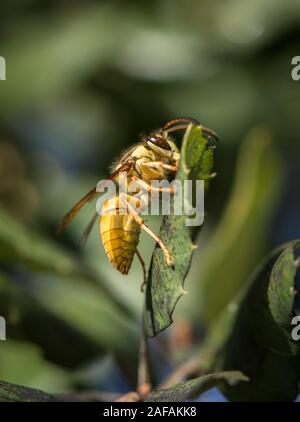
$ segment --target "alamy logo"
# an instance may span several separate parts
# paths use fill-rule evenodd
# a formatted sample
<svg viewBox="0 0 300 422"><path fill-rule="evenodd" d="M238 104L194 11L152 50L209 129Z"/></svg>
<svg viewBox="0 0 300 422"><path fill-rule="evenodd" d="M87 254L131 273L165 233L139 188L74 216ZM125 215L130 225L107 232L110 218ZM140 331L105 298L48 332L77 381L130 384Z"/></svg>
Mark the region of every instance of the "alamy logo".
<svg viewBox="0 0 300 422"><path fill-rule="evenodd" d="M137 215L171 215L171 195L173 195L173 211L174 215L181 215L185 216L185 222L186 226L202 226L204 219L204 189L205 185L203 180L185 180L182 182L178 180L174 180L170 182L167 180L152 180L149 184L133 176L129 176L126 172L121 172L114 181L106 179L100 181L97 185L97 192L102 193L101 197L97 200L96 207L97 213L100 215L110 214L111 215L124 215L128 214Z"/></svg>
<svg viewBox="0 0 300 422"><path fill-rule="evenodd" d="M4 57L0 56L0 80L6 80L6 61Z"/></svg>
<svg viewBox="0 0 300 422"><path fill-rule="evenodd" d="M300 56L295 56L292 58L292 62L291 62L294 67L293 68L291 74L293 80L296 81L300 80Z"/></svg>
<svg viewBox="0 0 300 422"><path fill-rule="evenodd" d="M295 327L292 329L291 336L294 341L299 341L300 339L300 316L295 316L292 320L291 325Z"/></svg>
<svg viewBox="0 0 300 422"><path fill-rule="evenodd" d="M6 321L4 317L0 316L0 341L2 340L6 340Z"/></svg>

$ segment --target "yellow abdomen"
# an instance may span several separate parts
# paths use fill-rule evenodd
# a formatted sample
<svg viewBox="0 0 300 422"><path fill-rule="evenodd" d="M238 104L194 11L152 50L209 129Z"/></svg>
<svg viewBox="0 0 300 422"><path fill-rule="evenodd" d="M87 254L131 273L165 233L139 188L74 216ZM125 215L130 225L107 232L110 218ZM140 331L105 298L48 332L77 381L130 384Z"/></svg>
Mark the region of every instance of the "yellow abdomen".
<svg viewBox="0 0 300 422"><path fill-rule="evenodd" d="M140 227L131 214L117 215L117 213L120 208L120 202L118 197L116 198L111 198L104 202L102 212L100 219L100 236L107 256L114 267L123 274L127 274L131 266L134 255L138 244L140 232Z"/></svg>

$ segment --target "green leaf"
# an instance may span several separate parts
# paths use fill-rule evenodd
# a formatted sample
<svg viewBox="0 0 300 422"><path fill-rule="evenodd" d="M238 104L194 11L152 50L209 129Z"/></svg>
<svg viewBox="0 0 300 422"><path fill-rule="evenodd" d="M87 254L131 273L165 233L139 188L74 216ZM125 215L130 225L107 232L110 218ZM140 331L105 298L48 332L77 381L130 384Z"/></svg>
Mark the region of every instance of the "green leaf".
<svg viewBox="0 0 300 422"><path fill-rule="evenodd" d="M21 223L8 214L2 207L0 210L0 259L8 264L17 262L22 263L33 270L42 270L65 275L69 275L80 270L80 265L73 257L52 241L47 240L33 231L31 231Z"/></svg>
<svg viewBox="0 0 300 422"><path fill-rule="evenodd" d="M300 247L300 241L295 241L276 250L252 278L246 291L240 301L237 311L231 321L231 329L220 354L219 363L222 370L229 370L233 368L243 371L250 379L250 383L228 390L225 386L223 390L228 398L233 401L294 401L299 392L300 370L300 343L294 342L291 337L292 326L291 324L294 314L296 265L295 250Z"/></svg>
<svg viewBox="0 0 300 422"><path fill-rule="evenodd" d="M22 386L1 381L0 382L0 402L48 402L59 401L55 397L36 389L29 388Z"/></svg>
<svg viewBox="0 0 300 422"><path fill-rule="evenodd" d="M98 346L99 352L108 351L113 353L120 359L124 360L128 363L134 359L138 344L138 330L135 322L113 305L106 296L100 294L94 286L90 286L75 277L71 279L50 277L49 279L43 279L43 289L38 289L39 279L35 280L34 283L30 284L33 291L33 297L36 298L46 311L54 315L66 324L79 332L89 340Z"/></svg>
<svg viewBox="0 0 300 422"><path fill-rule="evenodd" d="M272 270L268 291L268 295L269 307L273 317L277 325L282 328L283 331L290 339L291 318L296 292L293 281L295 279L297 270L295 263L294 249L299 246L297 243L293 243L284 250L277 260Z"/></svg>
<svg viewBox="0 0 300 422"><path fill-rule="evenodd" d="M52 345L48 348L49 339L45 335L45 325L58 328L58 336L69 330L74 333L73 340L77 338L83 339L81 345L87 345L87 354L113 351L120 357L124 351L124 344L126 344L128 354L132 353L137 340L137 332L132 314L124 304L118 292L114 293L102 279L84 263L53 241L35 232L18 221L0 208L0 261L6 264L7 269L13 268L17 265L23 280L22 284L15 283L12 277L0 277L0 305L2 310L1 315L4 311L9 319L10 314L18 316L15 328L16 336L20 335L18 328L22 330L26 340L37 341L42 347L46 347L46 354L56 362L66 361L69 352L64 348L64 353L58 354L57 345ZM79 346L76 352L69 354L74 357L74 361L85 355ZM41 315L46 319L44 328L41 322ZM30 329L30 325L35 327L35 330ZM62 341L61 346L67 343ZM126 339L132 340L126 343ZM70 355L69 364L72 360Z"/></svg>
<svg viewBox="0 0 300 422"><path fill-rule="evenodd" d="M58 22L62 29L54 32L51 23L46 20L29 19L25 22L21 20L18 29L8 41L2 41L2 49L9 65L9 77L6 84L3 88L0 103L7 106L7 112L41 103L45 97L53 98L73 86L81 80L89 75L100 65L105 65L110 57L118 48L121 39L125 40L128 35L123 19L118 19L115 7L100 5L84 10L74 10L70 13L63 13L57 16ZM114 31L110 31L110 23L113 19L116 25ZM97 42L100 35L101 43ZM19 73L18 69L23 69Z"/></svg>
<svg viewBox="0 0 300 422"><path fill-rule="evenodd" d="M132 321L118 309L112 305L104 295L96 288L75 277L71 279L41 275L23 283L15 283L13 279L0 273L0 302L1 316L5 317L7 322L7 329L10 339L20 339L33 342L41 347L47 359L60 365L68 367L74 367L79 365L83 362L107 351L114 351L117 357L122 357L124 352L131 356L137 341L137 332ZM49 336L49 332L54 332L55 336Z"/></svg>
<svg viewBox="0 0 300 422"><path fill-rule="evenodd" d="M190 267L193 250L193 244L191 238L191 229L186 225L186 215L174 215L174 202L172 199L171 204L171 214L164 217L161 229L159 235L169 250L174 260L174 268L167 266L164 256L160 248L156 247L151 262L147 284L146 295L146 307L144 317L146 332L147 336L154 336L169 326L172 322L172 314L179 299L184 293L183 284ZM196 126L190 125L185 134L181 150L181 157L179 170L176 179L182 182L188 179L197 180L210 180L213 163L213 148L209 145L207 140L203 137L201 126Z"/></svg>
<svg viewBox="0 0 300 422"><path fill-rule="evenodd" d="M116 306L126 312L130 314L130 310L126 308L120 298L108 288L106 283L96 275L94 271L80 260L53 241L48 239L32 230L8 214L4 209L0 208L0 260L9 264L22 263L30 270L36 272L44 271L50 274L57 275L64 277L76 277L96 287L101 292L107 296L107 300L112 302L112 306Z"/></svg>
<svg viewBox="0 0 300 422"><path fill-rule="evenodd" d="M199 313L201 322L208 326L213 320L217 319L238 293L251 274L252 270L264 256L266 247L266 239L280 190L282 179L282 163L278 152L272 143L271 135L268 129L261 127L257 127L250 132L243 142L238 156L234 187L224 213L213 234L203 248L196 251L197 261L202 263L193 267L190 275L191 281L191 290L188 303L189 311L197 310L193 317L199 320Z"/></svg>
<svg viewBox="0 0 300 422"><path fill-rule="evenodd" d="M222 372L206 375L192 380L179 383L167 389L154 391L149 395L145 401L154 402L183 402L187 400L195 399L206 391L214 387L218 387L227 384L230 388L242 381L248 381L248 378L238 371L233 371L229 372Z"/></svg>
<svg viewBox="0 0 300 422"><path fill-rule="evenodd" d="M20 341L15 341L10 338L5 341L1 342L0 351L0 380L4 380L8 382L25 385L29 387L38 388L44 390L48 393L60 392L61 393L69 392L73 383L73 378L71 372L56 365L44 358L42 350L32 343ZM52 342L54 340L52 335Z"/></svg>

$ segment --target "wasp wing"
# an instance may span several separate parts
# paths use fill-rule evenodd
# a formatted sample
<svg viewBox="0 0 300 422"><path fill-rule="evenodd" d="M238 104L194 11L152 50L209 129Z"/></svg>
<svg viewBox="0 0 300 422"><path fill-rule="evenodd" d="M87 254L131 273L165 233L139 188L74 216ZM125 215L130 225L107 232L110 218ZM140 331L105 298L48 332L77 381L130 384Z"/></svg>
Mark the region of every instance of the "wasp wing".
<svg viewBox="0 0 300 422"><path fill-rule="evenodd" d="M92 200L96 195L97 194L96 187L95 187L91 190L73 206L71 210L64 216L59 225L58 230L58 234L62 233L65 229L72 221L76 215L84 205Z"/></svg>
<svg viewBox="0 0 300 422"><path fill-rule="evenodd" d="M92 188L87 194L76 203L72 208L63 218L60 223L57 231L60 235L65 229L73 220L82 207L89 202L94 199L94 197L98 194L97 187ZM133 164L130 160L121 166L116 170L109 176L108 175L107 180L111 180L115 178L119 173L124 172L129 170ZM88 229L90 225L86 228ZM90 229L91 230L93 223ZM99 189L99 184L98 187Z"/></svg>
<svg viewBox="0 0 300 422"><path fill-rule="evenodd" d="M97 221L98 213L95 213L90 221L86 227L81 237L80 243L82 247L84 247L88 238L95 223Z"/></svg>

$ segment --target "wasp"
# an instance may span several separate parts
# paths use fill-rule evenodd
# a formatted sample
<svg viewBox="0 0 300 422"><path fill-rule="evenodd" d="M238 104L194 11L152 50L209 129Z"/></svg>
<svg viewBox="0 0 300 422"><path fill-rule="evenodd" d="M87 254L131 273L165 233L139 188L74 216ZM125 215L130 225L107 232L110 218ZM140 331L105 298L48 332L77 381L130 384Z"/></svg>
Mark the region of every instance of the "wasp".
<svg viewBox="0 0 300 422"><path fill-rule="evenodd" d="M176 118L169 121L160 128L143 137L140 142L125 152L114 167L112 172L106 180L112 180L124 184L123 188L128 186L130 182L134 181L134 190L122 189L121 193L112 198L105 200L101 214L99 218L100 236L106 255L113 266L122 274L128 274L135 254L142 265L144 279L142 290L146 282L146 273L144 260L137 247L141 230L143 230L154 239L163 252L167 265L173 267L173 259L168 249L159 236L154 233L136 210L138 205L145 201L149 193L153 193L154 187L150 185L153 180L160 181L174 178L178 169L180 157L179 151L170 134L177 131L187 130L188 124L201 125L196 119L190 118ZM96 186L77 202L61 221L58 231L62 232L71 222L83 206L95 198L100 190ZM98 216L97 212L84 232L82 240L85 242ZM203 135L208 139L212 138L218 140L217 136L211 129L201 126ZM175 193L170 185L169 187L156 187L156 195L167 190L170 194ZM125 174L125 178L119 178L120 174Z"/></svg>

